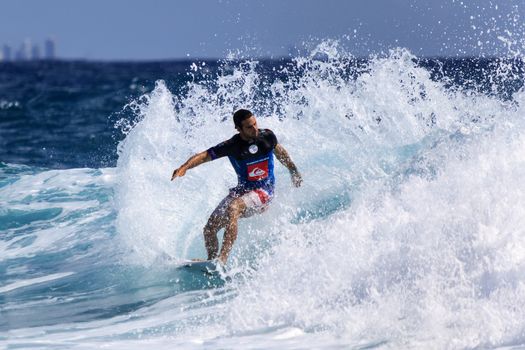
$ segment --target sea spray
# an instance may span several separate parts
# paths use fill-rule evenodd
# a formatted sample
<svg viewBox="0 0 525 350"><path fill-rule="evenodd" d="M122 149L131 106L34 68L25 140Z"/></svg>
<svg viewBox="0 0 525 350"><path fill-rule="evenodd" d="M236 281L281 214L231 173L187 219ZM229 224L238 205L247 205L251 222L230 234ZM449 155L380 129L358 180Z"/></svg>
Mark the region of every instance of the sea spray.
<svg viewBox="0 0 525 350"><path fill-rule="evenodd" d="M250 329L291 326L308 331L326 331L339 338L368 340L372 343L385 342L401 347L408 338L411 344L449 348L500 346L522 337L524 320L518 306L525 301L525 258L522 240L525 215L522 211L525 189L521 183L525 150L521 104L507 104L488 96L446 90L438 83L416 76L419 71L410 60L393 57L371 63L370 73L361 80L360 98L373 112L358 121L365 131L360 138L365 154L359 174L363 181L352 205L332 215L302 224L281 225L282 239L265 258L259 260L258 273L240 291L230 310L231 329ZM415 86L425 87L420 99L414 99L413 89L407 89L400 73L407 72ZM342 152L361 153L352 142L335 134L339 141L338 150ZM370 89L376 78L383 83L382 100L376 97L379 89ZM350 177L360 165L355 162L347 168ZM325 159L333 159L336 149L326 151ZM514 101L522 101L524 93L516 93ZM377 113L383 107L379 118L369 118ZM308 201L316 202L314 195Z"/></svg>
<svg viewBox="0 0 525 350"><path fill-rule="evenodd" d="M184 95L174 96L161 81L139 106L139 120L120 147L117 194L118 217L117 226L124 245L132 248L134 263L149 265L166 254L176 260L205 256L201 229L212 210L235 183L235 175L225 158L190 170L185 177L170 181L172 171L192 155L214 145L235 133L230 116L236 108L251 108L257 115L260 127L272 129L297 164L306 182L299 190L292 187L286 169L277 165L277 195L268 213L240 221L239 234L229 264L231 270L251 272L227 285L235 290L234 297L225 301L212 319L203 318L197 331L194 327L181 333L213 336L295 329L299 337L312 333L328 335L348 345L357 343L449 347L500 346L520 339L525 321L516 307L525 301L522 235L524 190L521 184L525 139L521 138L524 93L520 90L504 101L496 95L455 87L449 80L436 80L407 50L396 50L360 65L330 42L328 51L284 65L272 81L257 71L257 62L241 63L211 80L190 83Z"/></svg>

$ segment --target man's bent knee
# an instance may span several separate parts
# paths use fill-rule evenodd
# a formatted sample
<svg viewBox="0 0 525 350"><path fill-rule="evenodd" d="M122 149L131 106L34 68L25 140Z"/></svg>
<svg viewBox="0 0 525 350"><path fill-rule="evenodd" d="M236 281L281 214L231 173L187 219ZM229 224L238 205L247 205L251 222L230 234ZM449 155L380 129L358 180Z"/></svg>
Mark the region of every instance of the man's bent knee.
<svg viewBox="0 0 525 350"><path fill-rule="evenodd" d="M238 219L246 208L246 206L242 200L242 199L238 198L233 201L232 201L228 207L227 212L229 220L230 219Z"/></svg>

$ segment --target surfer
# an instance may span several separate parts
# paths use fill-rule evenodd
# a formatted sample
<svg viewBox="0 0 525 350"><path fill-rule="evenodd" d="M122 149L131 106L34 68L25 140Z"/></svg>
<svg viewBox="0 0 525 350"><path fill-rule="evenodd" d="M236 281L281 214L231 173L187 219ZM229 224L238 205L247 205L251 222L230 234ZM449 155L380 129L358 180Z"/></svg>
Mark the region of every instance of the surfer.
<svg viewBox="0 0 525 350"><path fill-rule="evenodd" d="M275 182L274 173L274 155L290 172L293 185L298 188L302 182L302 178L296 166L283 146L279 144L275 135L270 129L258 129L256 117L249 110L241 109L234 113L233 117L235 129L239 132L228 140L208 149L189 158L186 162L173 172L171 180L185 175L187 170L212 160L227 156L236 172L238 179L238 185L230 189L228 194L220 203L210 216L204 230L205 245L209 260L218 258L220 263L225 264L235 241L237 237L239 218L246 218L265 211L273 198ZM217 234L221 228L225 229L222 247L219 254Z"/></svg>

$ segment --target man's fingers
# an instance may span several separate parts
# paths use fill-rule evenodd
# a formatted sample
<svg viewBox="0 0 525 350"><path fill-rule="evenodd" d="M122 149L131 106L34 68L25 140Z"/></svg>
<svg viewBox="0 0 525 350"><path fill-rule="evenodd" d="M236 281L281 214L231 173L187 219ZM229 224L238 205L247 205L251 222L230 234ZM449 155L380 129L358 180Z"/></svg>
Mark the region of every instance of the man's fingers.
<svg viewBox="0 0 525 350"><path fill-rule="evenodd" d="M180 169L176 169L176 171L175 169L172 175L171 180L172 181L177 177L181 175L178 174L179 170Z"/></svg>
<svg viewBox="0 0 525 350"><path fill-rule="evenodd" d="M185 175L186 170L182 168L177 168L179 169L174 170L171 180L173 181L176 177L181 177Z"/></svg>

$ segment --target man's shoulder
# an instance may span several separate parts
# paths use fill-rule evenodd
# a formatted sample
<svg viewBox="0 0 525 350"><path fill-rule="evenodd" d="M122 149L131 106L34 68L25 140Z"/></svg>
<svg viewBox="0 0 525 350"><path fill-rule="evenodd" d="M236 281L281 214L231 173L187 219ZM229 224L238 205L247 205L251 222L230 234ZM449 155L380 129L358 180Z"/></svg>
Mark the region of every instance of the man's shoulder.
<svg viewBox="0 0 525 350"><path fill-rule="evenodd" d="M272 130L268 129L261 129L259 130L260 138L264 140L272 145L272 147L275 147L277 144L278 143L276 135L274 134Z"/></svg>
<svg viewBox="0 0 525 350"><path fill-rule="evenodd" d="M259 129L259 132L261 136L273 136L275 135L273 131L269 129Z"/></svg>
<svg viewBox="0 0 525 350"><path fill-rule="evenodd" d="M228 156L236 154L238 148L239 142L237 138L241 138L237 135L235 135L229 139L218 144L208 149L208 152L213 160L224 156Z"/></svg>
<svg viewBox="0 0 525 350"><path fill-rule="evenodd" d="M238 134L235 135L231 137L231 138L224 141L218 144L217 147L233 145L233 144L237 143L240 138Z"/></svg>

